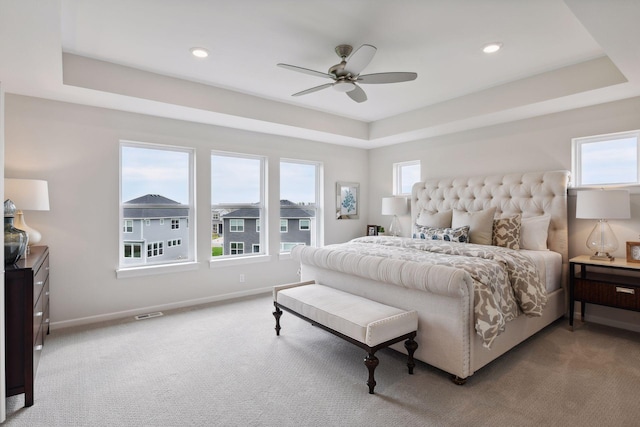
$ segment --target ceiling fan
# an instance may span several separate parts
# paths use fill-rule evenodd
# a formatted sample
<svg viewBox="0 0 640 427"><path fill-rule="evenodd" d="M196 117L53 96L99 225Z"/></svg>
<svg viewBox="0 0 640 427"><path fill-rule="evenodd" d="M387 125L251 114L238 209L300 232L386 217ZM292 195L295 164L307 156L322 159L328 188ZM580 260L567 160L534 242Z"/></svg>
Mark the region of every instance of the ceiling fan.
<svg viewBox="0 0 640 427"><path fill-rule="evenodd" d="M378 48L364 43L351 55L353 49L351 45L342 44L336 47L335 52L341 58L341 62L329 68L328 73L321 72L288 64L279 63L278 66L287 69L332 80L331 82L295 93L291 96L301 96L331 87L340 92L344 92L353 100L359 103L366 101L367 97L365 91L357 84L383 84L409 81L417 79L417 73L409 72L391 72L359 75L372 60Z"/></svg>

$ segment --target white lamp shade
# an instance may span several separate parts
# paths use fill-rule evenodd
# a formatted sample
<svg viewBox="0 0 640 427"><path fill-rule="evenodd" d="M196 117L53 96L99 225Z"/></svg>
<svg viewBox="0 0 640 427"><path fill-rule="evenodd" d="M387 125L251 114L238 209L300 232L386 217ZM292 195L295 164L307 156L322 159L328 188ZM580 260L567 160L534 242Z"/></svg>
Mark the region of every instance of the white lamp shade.
<svg viewBox="0 0 640 427"><path fill-rule="evenodd" d="M48 182L43 180L19 179L6 178L4 187L5 195L5 199L11 199L19 210L26 210L49 211Z"/></svg>
<svg viewBox="0 0 640 427"><path fill-rule="evenodd" d="M382 215L403 215L408 212L407 199L403 197L386 197L382 199Z"/></svg>
<svg viewBox="0 0 640 427"><path fill-rule="evenodd" d="M588 190L577 192L576 211L576 218L587 219L630 219L630 199L628 190Z"/></svg>

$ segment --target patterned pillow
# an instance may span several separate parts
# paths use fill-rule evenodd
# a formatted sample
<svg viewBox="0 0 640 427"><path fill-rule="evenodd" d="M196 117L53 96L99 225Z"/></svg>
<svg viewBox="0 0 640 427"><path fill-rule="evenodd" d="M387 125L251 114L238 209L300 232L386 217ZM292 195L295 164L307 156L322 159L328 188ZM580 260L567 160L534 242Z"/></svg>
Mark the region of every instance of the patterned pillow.
<svg viewBox="0 0 640 427"><path fill-rule="evenodd" d="M420 226L416 224L416 232L413 234L413 238L433 240L440 240L453 242L468 243L469 226L465 226L453 229L454 228L444 228Z"/></svg>
<svg viewBox="0 0 640 427"><path fill-rule="evenodd" d="M494 219L493 223L492 242L493 245L517 250L520 249L521 219L521 214L517 214L517 215L509 217Z"/></svg>

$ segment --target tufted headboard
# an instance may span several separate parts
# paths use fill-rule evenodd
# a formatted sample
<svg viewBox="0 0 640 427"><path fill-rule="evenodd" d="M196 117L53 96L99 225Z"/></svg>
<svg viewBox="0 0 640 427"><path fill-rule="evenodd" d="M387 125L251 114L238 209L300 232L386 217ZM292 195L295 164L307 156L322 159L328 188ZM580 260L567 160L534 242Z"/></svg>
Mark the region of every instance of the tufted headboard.
<svg viewBox="0 0 640 427"><path fill-rule="evenodd" d="M557 171L537 172L438 179L433 179L414 184L412 191L411 204L412 224L415 224L418 214L423 210L437 212L453 209L468 211L477 211L496 206L496 217L521 213L523 217L529 217L547 214L551 216L547 243L549 249L562 254L564 264L568 264L568 239L567 192L569 171Z"/></svg>

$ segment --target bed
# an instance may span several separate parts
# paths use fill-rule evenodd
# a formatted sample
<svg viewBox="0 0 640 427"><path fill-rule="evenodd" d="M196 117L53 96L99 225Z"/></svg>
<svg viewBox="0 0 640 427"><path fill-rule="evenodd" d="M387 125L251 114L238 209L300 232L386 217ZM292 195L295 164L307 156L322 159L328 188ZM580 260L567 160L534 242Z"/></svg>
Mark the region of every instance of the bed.
<svg viewBox="0 0 640 427"><path fill-rule="evenodd" d="M311 280L385 304L408 310L417 309L419 321L417 341L419 345L415 358L451 374L456 383L463 384L475 372L566 313L566 288L568 268L567 191L569 171L536 172L427 180L414 184L411 199L412 233L410 237L370 236L320 248L297 246L292 249L292 257L301 263L300 275L303 281ZM395 350L405 352L400 345Z"/></svg>

